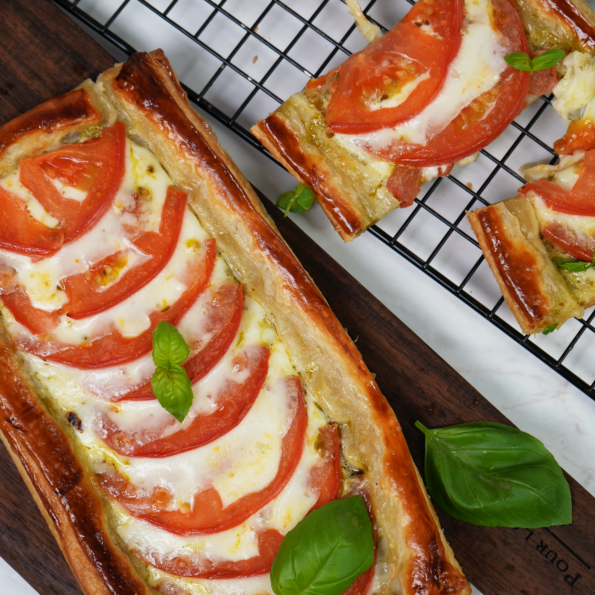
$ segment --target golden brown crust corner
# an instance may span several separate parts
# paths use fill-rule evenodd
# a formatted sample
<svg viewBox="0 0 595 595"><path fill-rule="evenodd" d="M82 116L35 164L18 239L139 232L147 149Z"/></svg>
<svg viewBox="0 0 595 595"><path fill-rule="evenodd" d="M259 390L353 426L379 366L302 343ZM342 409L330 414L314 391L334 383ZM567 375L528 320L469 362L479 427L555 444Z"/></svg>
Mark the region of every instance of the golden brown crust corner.
<svg viewBox="0 0 595 595"><path fill-rule="evenodd" d="M407 595L467 595L470 587L444 538L393 411L379 391L356 348L332 313L318 290L271 223L254 192L202 121L193 110L175 80L162 54L135 54L120 68L109 73L102 82L114 93L112 99L128 122L133 133L141 137L156 154L174 181L189 192L191 203L201 222L216 238L221 252L248 293L263 306L289 351L308 391L314 393L333 420L343 423L342 453L351 461L365 468L380 535L389 543L390 590Z"/></svg>
<svg viewBox="0 0 595 595"><path fill-rule="evenodd" d="M519 197L468 213L468 217L484 255L512 312L525 335L543 331L547 327L561 324L571 317L582 316L583 309L574 298L556 269L539 235L539 228L530 200Z"/></svg>
<svg viewBox="0 0 595 595"><path fill-rule="evenodd" d="M42 104L0 127L0 175L13 168L20 158L25 155L31 155L48 149L67 133L76 132L90 126L99 124L103 118L102 112L94 105L90 91L85 88L79 88Z"/></svg>
<svg viewBox="0 0 595 595"><path fill-rule="evenodd" d="M363 232L367 226L360 211L352 201L336 187L323 159L315 159L304 151L299 139L279 114L273 112L264 120L257 123L251 130L256 137L291 174L302 183L310 187L315 193L319 203L335 229L347 243Z"/></svg>
<svg viewBox="0 0 595 595"><path fill-rule="evenodd" d="M558 48L568 51L578 50L593 53L595 49L595 15L591 8L585 0L515 0L516 7L520 15L532 49L536 50Z"/></svg>

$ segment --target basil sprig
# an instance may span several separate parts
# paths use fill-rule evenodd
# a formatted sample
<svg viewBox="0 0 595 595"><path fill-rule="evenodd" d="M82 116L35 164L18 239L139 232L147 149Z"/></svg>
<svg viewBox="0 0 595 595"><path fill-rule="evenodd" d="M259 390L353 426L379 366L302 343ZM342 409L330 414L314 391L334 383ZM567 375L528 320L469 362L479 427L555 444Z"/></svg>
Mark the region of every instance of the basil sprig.
<svg viewBox="0 0 595 595"><path fill-rule="evenodd" d="M554 263L557 267L573 272L582 272L594 267L595 267L595 252L592 262L587 262L574 259L554 258Z"/></svg>
<svg viewBox="0 0 595 595"><path fill-rule="evenodd" d="M533 72L547 69L552 67L562 60L565 55L565 51L558 49L551 49L531 59L528 54L521 52L515 52L507 55L504 59L507 64L518 70Z"/></svg>
<svg viewBox="0 0 595 595"><path fill-rule="evenodd" d="M286 210L284 215L286 218L289 212L301 213L309 210L314 202L315 198L314 194L311 189L303 185L296 186L294 191L289 191L281 194L277 200L276 205L280 208Z"/></svg>
<svg viewBox="0 0 595 595"><path fill-rule="evenodd" d="M153 331L153 350L152 355L156 368L151 380L154 395L158 400L162 407L172 414L176 420L182 423L187 415L193 400L192 384L185 370L181 365L188 357L190 349L176 327L162 320Z"/></svg>
<svg viewBox="0 0 595 595"><path fill-rule="evenodd" d="M363 498L359 496L333 501L312 512L288 533L281 544L271 570L271 584L275 595L341 595L353 584L358 577L372 566L374 558L374 544L371 524Z"/></svg>
<svg viewBox="0 0 595 595"><path fill-rule="evenodd" d="M555 331L556 330L558 325L556 324L554 325L552 325L545 328L542 332L543 335L547 335Z"/></svg>
<svg viewBox="0 0 595 595"><path fill-rule="evenodd" d="M477 422L430 430L417 421L414 425L426 435L425 479L428 490L436 504L455 518L475 525L523 528L537 528L572 523L572 506L569 486L553 456L540 441L528 434L506 425L488 422Z"/></svg>

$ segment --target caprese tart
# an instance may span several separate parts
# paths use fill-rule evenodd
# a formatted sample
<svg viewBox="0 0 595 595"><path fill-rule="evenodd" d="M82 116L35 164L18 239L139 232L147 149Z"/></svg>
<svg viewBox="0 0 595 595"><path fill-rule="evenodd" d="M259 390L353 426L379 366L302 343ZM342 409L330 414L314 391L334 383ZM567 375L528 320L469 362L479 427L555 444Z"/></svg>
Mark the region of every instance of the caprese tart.
<svg viewBox="0 0 595 595"><path fill-rule="evenodd" d="M478 151L498 137L527 104L552 90L563 70L553 67L532 72L512 66L504 58L521 53L528 57L553 48L590 55L595 48L595 15L585 2L533 0L419 0L393 29L378 39L375 29L360 27L373 43L347 59L343 64L317 79L310 80L303 91L290 97L279 109L251 129L255 136L298 180L311 187L323 209L344 240L350 241L394 208L410 206L423 183L477 159ZM364 16L354 8L359 25Z"/></svg>
<svg viewBox="0 0 595 595"><path fill-rule="evenodd" d="M395 417L347 335L308 276L279 235L250 186L191 107L162 51L136 55L74 91L47 103L0 128L0 302L0 433L55 535L83 590L90 595L160 593L170 595L272 593L269 572L284 536L312 511L330 502L356 494L364 496L373 525L376 563L354 580L347 593L470 594L470 588L443 535Z"/></svg>

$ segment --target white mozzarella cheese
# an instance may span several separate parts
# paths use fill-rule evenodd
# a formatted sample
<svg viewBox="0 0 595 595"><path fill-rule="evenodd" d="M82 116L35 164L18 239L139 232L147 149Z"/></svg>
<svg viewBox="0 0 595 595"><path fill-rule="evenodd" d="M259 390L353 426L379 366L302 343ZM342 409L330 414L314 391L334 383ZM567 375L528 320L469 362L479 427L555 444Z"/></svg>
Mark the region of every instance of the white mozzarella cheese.
<svg viewBox="0 0 595 595"><path fill-rule="evenodd" d="M566 73L553 89L556 99L551 103L559 115L569 122L580 117L580 110L595 98L595 59L588 53L573 51L564 58L563 65L566 69Z"/></svg>
<svg viewBox="0 0 595 595"><path fill-rule="evenodd" d="M141 519L131 517L117 504L112 505L115 512L117 531L127 546L147 557L158 555L172 559L181 556L187 556L192 563L199 564L201 559L234 561L247 559L258 555L257 532L273 528L284 535L295 526L315 504L317 497L308 487L311 469L321 462L321 455L315 445L319 430L327 423L325 416L315 405L312 398L307 398L309 418L304 448L295 473L279 495L269 504L237 527L211 535L187 536L174 535Z"/></svg>
<svg viewBox="0 0 595 595"><path fill-rule="evenodd" d="M171 181L155 157L145 148L128 139L126 153L124 182L118 192L113 205L94 227L80 238L66 245L54 256L36 261L28 257L4 251L0 252L0 258L17 270L17 281L25 290L35 308L50 311L59 310L67 301L66 293L59 288L60 280L68 276L84 272L91 266L119 250L126 249L130 258L129 267L139 263L145 258L130 242L127 228L139 226L139 219L129 211L135 206L134 193L140 188L145 188L147 199L142 202L143 206L140 223L146 231L158 230L164 201ZM25 200L32 216L51 227L58 222L45 212L41 206L18 181L19 170L0 181L5 188Z"/></svg>
<svg viewBox="0 0 595 595"><path fill-rule="evenodd" d="M59 224L58 220L49 215L38 201L26 187L21 184L19 177L19 170L5 177L0 180L0 187L24 201L31 216L38 221L50 228L54 228Z"/></svg>
<svg viewBox="0 0 595 595"><path fill-rule="evenodd" d="M398 126L357 135L346 135L336 134L334 138L340 137L344 142L378 149L388 146L395 142L405 142L424 145L429 134L433 135L441 131L459 114L461 110L482 94L492 89L498 83L501 74L507 66L503 58L508 52L505 41L494 28L492 22L493 7L490 0L464 0L466 22L462 31L462 40L460 50L448 69L445 82L440 92L421 113Z"/></svg>

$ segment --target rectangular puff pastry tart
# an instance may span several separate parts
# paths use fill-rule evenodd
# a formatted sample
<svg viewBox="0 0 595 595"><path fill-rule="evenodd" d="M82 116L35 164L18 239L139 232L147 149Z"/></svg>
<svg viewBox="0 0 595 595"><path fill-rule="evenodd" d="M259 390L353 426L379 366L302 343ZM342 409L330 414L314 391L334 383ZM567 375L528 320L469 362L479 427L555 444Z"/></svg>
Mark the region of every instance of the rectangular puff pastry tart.
<svg viewBox="0 0 595 595"><path fill-rule="evenodd" d="M255 136L299 181L311 187L328 218L345 241L350 241L395 208L410 206L424 182L449 174L455 165L464 165L476 160L479 151L498 137L523 108L542 95L550 93L564 70L554 67L530 73L509 66L504 58L519 51L533 56L550 49L578 52L589 56L595 52L595 14L584 0L418 0L401 22L381 38L364 18L355 0L348 2L370 45L328 73L308 82L305 89L289 98L277 110L251 128Z"/></svg>
<svg viewBox="0 0 595 595"><path fill-rule="evenodd" d="M354 346L305 271L280 236L252 189L217 141L209 126L193 111L163 52L140 53L70 93L45 103L0 128L0 262L1 266L0 387L0 431L3 439L85 593L127 595L272 594L269 571L284 535L311 511L335 499L361 493L368 504L376 541L375 564L350 586L348 594L467 595L471 590L446 540L407 447L398 422ZM162 320L176 326L191 350L184 365L195 398L182 424L157 403L152 390L152 332Z"/></svg>

